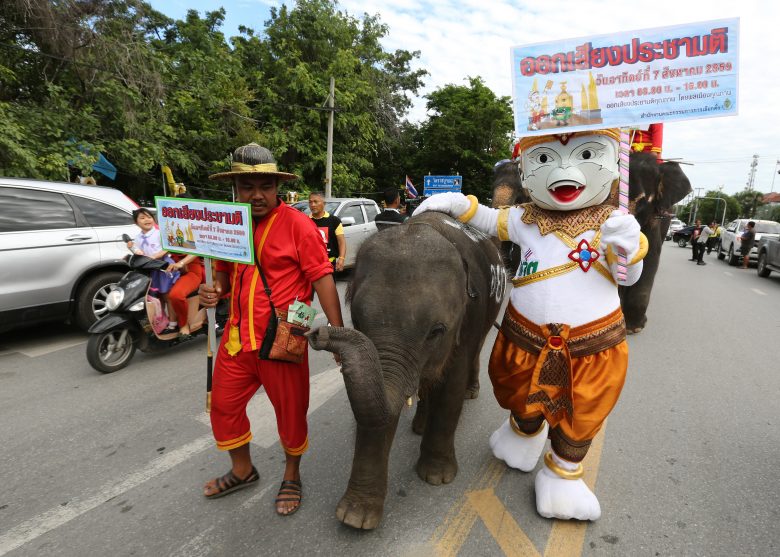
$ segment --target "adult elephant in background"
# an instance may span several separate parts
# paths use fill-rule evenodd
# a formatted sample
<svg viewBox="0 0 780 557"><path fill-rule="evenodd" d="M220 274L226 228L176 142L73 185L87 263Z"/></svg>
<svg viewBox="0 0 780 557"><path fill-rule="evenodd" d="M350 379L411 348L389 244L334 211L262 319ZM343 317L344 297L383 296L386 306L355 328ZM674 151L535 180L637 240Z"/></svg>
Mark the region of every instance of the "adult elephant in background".
<svg viewBox="0 0 780 557"><path fill-rule="evenodd" d="M354 329L322 327L309 334L312 348L339 353L348 397L357 422L357 433L351 475L347 489L335 512L341 522L356 528L373 529L380 523L387 490L388 458L401 411L409 397L421 394L413 425L422 438L416 470L420 478L434 485L452 482L457 472L454 437L467 388L479 374L479 357L486 335L499 312L508 278L498 250L487 236L441 213L428 212L372 236L360 249L348 295Z"/></svg>
<svg viewBox="0 0 780 557"><path fill-rule="evenodd" d="M655 156L649 153L636 152L630 154L629 175L629 197L631 205L631 212L635 215L648 242L648 252L643 261L643 272L638 282L628 287L620 287L621 304L628 333L637 333L643 329L647 320L646 314L664 240L671 218L670 212L673 205L684 198L691 190L691 185L678 163L672 162L657 163ZM521 186L521 175L517 163L507 159L494 167L492 207L520 204L531 200ZM509 273L515 275L520 259L520 248L510 242L502 242L501 248Z"/></svg>
<svg viewBox="0 0 780 557"><path fill-rule="evenodd" d="M683 199L691 190L690 182L677 162L666 162L658 164L654 155L649 153L637 152L631 154L629 166L629 198L632 212L640 224L642 232L648 240L648 252L643 261L644 265L640 279L633 285L626 287L620 287L621 306L625 317L627 333L631 334L640 332L647 322L646 311L649 304L654 280L659 264L661 252L672 214L671 210L674 204Z"/></svg>

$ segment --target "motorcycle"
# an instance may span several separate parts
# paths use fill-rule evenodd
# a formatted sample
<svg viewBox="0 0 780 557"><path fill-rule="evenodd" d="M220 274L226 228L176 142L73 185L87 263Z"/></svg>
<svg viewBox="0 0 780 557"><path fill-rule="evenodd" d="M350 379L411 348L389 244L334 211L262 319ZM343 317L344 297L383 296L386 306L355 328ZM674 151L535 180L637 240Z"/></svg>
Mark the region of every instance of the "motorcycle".
<svg viewBox="0 0 780 557"><path fill-rule="evenodd" d="M86 354L89 364L100 373L112 373L127 366L135 353L136 348L144 352L153 352L172 347L208 332L206 309L199 308L197 293L188 296L188 321L191 333L183 340L177 332L167 333L163 331L167 321L159 300L149 293L152 271L167 269L169 262L131 253L125 259L131 270L125 274L108 294L106 300L107 313L87 330L91 335L87 343ZM220 336L227 320L226 301L217 306L215 333ZM130 238L123 234L123 241L129 242Z"/></svg>

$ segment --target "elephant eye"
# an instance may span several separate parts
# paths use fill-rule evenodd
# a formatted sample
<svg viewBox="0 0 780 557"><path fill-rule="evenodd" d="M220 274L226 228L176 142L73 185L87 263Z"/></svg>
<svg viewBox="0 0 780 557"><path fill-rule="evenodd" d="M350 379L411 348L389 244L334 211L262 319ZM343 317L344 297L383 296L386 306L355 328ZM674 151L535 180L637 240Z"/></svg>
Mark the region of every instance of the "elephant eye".
<svg viewBox="0 0 780 557"><path fill-rule="evenodd" d="M433 326L428 334L427 339L434 339L439 336L443 335L447 331L447 327L442 323L438 323Z"/></svg>

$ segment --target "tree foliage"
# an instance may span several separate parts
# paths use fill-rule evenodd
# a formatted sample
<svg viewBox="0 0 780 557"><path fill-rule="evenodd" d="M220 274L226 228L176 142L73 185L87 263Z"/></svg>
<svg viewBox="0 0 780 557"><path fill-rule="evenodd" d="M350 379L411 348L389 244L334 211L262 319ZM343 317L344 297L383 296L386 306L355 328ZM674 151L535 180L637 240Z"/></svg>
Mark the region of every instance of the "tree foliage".
<svg viewBox="0 0 780 557"><path fill-rule="evenodd" d="M468 78L466 86L449 85L427 95L428 119L417 125L405 120L427 72L413 67L419 52L389 51L382 46L389 29L375 14L356 17L340 10L335 0L302 0L270 10L270 17L258 31L241 26L238 36L227 38L221 30L226 11L220 9L202 14L190 10L182 20L172 20L141 0L5 0L0 7L0 175L66 180L69 172L87 175L101 152L120 170L115 183L97 174L99 183L116 186L137 199L161 193L160 165L170 165L177 180L186 183L192 196L220 198L228 193L207 180L208 174L226 168L231 150L252 140L268 145L282 167L303 177L295 187L304 190L323 189L325 178L329 80L335 78L333 193L339 195L370 192L403 183L403 175L462 174L465 192L487 197L493 164L507 154L512 126L509 98L495 96L480 78Z"/></svg>
<svg viewBox="0 0 780 557"><path fill-rule="evenodd" d="M416 141L418 150L415 159L416 170L422 174L445 175L463 175L463 192L474 194L481 199L489 198L494 164L508 155L513 125L510 97L497 97L479 77L469 77L467 86L448 85L429 94L427 105L430 117L419 126Z"/></svg>

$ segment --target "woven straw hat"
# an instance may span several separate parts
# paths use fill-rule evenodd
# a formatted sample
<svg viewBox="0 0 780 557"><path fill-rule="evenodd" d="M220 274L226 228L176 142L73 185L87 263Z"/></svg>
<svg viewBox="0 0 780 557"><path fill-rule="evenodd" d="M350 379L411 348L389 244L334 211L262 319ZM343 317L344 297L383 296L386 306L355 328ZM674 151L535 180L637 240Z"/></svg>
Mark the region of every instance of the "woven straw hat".
<svg viewBox="0 0 780 557"><path fill-rule="evenodd" d="M253 175L264 176L275 176L281 181L286 181L298 179L298 175L279 171L275 159L268 149L255 143L250 144L239 147L234 151L230 171L217 173L209 176L209 180L229 180L237 176L249 176Z"/></svg>

